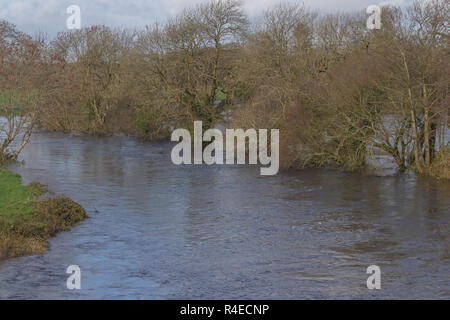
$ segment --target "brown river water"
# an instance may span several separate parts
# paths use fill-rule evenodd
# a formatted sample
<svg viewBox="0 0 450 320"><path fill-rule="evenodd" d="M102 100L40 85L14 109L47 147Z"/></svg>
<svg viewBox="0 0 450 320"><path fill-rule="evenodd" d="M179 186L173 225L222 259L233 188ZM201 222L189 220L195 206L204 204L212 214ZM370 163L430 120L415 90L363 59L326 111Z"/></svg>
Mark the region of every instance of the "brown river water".
<svg viewBox="0 0 450 320"><path fill-rule="evenodd" d="M408 174L380 177L326 170L309 170L281 173L274 177L260 176L257 166L174 166L170 158L171 146L166 143L145 143L124 137L71 136L55 133L38 133L22 154L23 164L10 167L22 175L25 183L40 181L57 194L64 193L85 207L91 217L69 231L61 233L51 240L49 250L43 255L9 260L0 266L0 299L354 299L450 298L450 271L449 244L437 230L450 222L450 185ZM66 267L80 265L82 290L67 290L66 285ZM368 290L366 268L377 264L381 269L381 290Z"/></svg>

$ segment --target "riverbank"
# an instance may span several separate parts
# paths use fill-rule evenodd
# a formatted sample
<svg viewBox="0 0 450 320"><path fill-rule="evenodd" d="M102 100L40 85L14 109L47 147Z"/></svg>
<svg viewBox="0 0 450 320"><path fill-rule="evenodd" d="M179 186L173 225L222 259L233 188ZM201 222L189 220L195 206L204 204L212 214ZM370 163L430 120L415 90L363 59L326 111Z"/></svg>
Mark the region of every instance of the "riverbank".
<svg viewBox="0 0 450 320"><path fill-rule="evenodd" d="M38 183L33 183L26 186L22 184L21 176L3 168L0 168L0 263L6 259L22 256L38 254L42 254L46 249L48 245L48 240L59 232L65 230L88 217L85 211L82 207L65 196L61 196L51 199L39 200L39 197L47 192L43 186Z"/></svg>

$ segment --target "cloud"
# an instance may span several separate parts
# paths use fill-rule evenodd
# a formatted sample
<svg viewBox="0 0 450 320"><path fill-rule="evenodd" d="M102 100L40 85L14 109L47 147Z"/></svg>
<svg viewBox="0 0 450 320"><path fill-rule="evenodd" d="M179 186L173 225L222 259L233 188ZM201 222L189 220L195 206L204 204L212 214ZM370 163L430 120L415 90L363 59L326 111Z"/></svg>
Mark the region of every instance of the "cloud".
<svg viewBox="0 0 450 320"><path fill-rule="evenodd" d="M404 0L386 0L379 3L380 6L386 6L390 5L395 6L404 6L406 5L408 1Z"/></svg>
<svg viewBox="0 0 450 320"><path fill-rule="evenodd" d="M16 24L22 30L29 33L41 31L54 35L59 31L65 30L67 17L66 11L67 7L73 4L81 6L82 26L101 24L112 26L141 27L159 21L163 21L167 18L178 13L188 6L207 1L208 0L13 0L0 0L0 19L4 19ZM306 6L316 10L328 12L364 10L368 6L372 4L381 4L379 0L303 0ZM254 17L260 15L262 11L282 1L283 0L244 0L244 9L250 17ZM386 2L402 5L412 0L387 0Z"/></svg>

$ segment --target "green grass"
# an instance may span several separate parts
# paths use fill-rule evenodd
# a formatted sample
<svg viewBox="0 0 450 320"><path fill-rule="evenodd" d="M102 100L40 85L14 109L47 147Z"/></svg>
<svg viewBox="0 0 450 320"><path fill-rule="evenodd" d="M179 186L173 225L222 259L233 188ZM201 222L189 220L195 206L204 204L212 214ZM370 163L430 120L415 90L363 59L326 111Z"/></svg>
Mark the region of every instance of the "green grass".
<svg viewBox="0 0 450 320"><path fill-rule="evenodd" d="M30 106L31 106L37 101L39 96L39 92L37 89L21 90L0 90L0 116L18 116L27 114L31 110Z"/></svg>
<svg viewBox="0 0 450 320"><path fill-rule="evenodd" d="M216 99L219 100L224 100L228 97L227 96L221 89L217 89L216 92Z"/></svg>
<svg viewBox="0 0 450 320"><path fill-rule="evenodd" d="M0 217L5 217L19 215L28 215L32 213L33 209L33 203L36 199L36 196L38 192L32 185L28 186L23 186L21 176L4 169L0 168Z"/></svg>

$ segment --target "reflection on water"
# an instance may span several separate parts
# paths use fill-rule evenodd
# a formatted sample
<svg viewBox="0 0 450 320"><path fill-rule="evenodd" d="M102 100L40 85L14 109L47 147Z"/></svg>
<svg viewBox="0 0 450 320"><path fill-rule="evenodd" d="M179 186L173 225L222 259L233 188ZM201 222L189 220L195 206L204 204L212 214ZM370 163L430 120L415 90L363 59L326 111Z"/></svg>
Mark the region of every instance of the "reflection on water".
<svg viewBox="0 0 450 320"><path fill-rule="evenodd" d="M92 218L51 240L49 250L45 255L11 260L0 266L0 298L116 299L121 298L151 299L180 298L266 299L337 298L450 298L450 268L444 238L437 230L450 221L450 186L408 174L391 177L370 177L333 171L313 170L280 174L274 177L261 177L257 167L219 166L173 166L170 160L170 146L166 144L143 143L127 138L72 137L53 133L42 133L35 136L23 154L24 164L12 168L22 174L26 182L40 181L57 193L64 193L85 207ZM369 291L366 286L366 268L372 264L380 265L382 274L382 291ZM73 264L81 266L82 291L66 290L66 267Z"/></svg>

